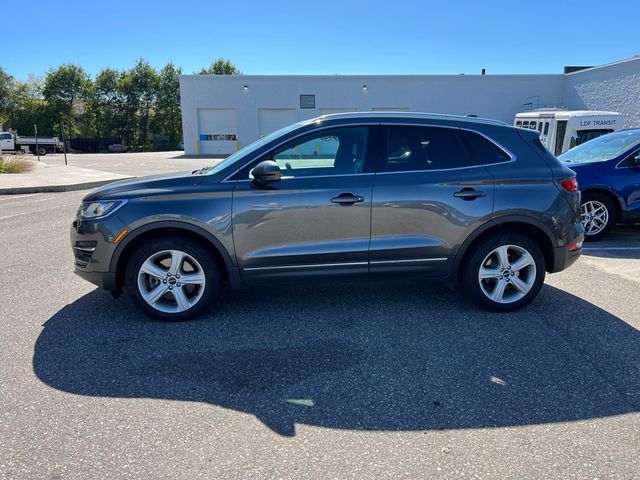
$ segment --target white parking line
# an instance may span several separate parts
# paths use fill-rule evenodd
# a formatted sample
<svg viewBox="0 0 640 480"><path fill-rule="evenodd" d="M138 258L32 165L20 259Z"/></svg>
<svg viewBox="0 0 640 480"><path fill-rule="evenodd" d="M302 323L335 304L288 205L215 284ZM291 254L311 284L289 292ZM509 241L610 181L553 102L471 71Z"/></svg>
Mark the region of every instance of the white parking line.
<svg viewBox="0 0 640 480"><path fill-rule="evenodd" d="M583 248L583 251L596 251L617 250L640 250L640 246L636 246L638 247L591 247Z"/></svg>
<svg viewBox="0 0 640 480"><path fill-rule="evenodd" d="M19 213L17 214L9 215L0 217L0 220L2 220L16 217L20 216L27 215L27 213Z"/></svg>
<svg viewBox="0 0 640 480"><path fill-rule="evenodd" d="M34 194L16 195L18 196L12 195L11 195L5 198L0 198L0 201L3 201L17 199L29 197L36 195L38 195L38 193L32 193Z"/></svg>

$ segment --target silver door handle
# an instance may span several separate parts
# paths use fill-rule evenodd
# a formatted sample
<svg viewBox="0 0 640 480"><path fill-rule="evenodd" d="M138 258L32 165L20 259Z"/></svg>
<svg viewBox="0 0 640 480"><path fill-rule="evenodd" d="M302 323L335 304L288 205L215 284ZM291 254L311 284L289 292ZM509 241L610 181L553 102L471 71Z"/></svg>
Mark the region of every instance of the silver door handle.
<svg viewBox="0 0 640 480"><path fill-rule="evenodd" d="M355 196L350 193L343 193L335 197L331 198L331 202L343 205L350 205L355 203L359 203L364 201L364 197L360 196Z"/></svg>

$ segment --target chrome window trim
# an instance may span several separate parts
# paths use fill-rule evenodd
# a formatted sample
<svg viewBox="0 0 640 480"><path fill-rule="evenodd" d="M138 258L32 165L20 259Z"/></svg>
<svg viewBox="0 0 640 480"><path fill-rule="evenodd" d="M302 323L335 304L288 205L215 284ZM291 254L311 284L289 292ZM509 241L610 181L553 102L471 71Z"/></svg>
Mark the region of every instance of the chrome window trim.
<svg viewBox="0 0 640 480"><path fill-rule="evenodd" d="M618 170L619 169L624 169L639 168L640 166L640 165L630 166L620 166L622 163L626 161L629 157L635 153L639 155L640 155L640 148L639 150L635 150L630 153L617 163L614 169Z"/></svg>
<svg viewBox="0 0 640 480"><path fill-rule="evenodd" d="M287 180L300 179L298 180L305 179L324 178L339 177L343 177L366 176L371 176L376 175L372 172L368 173L350 174L323 175L305 176L294 177L290 176L283 176L280 181ZM254 180L246 179L241 180L237 180L238 183L243 182L251 182Z"/></svg>
<svg viewBox="0 0 640 480"><path fill-rule="evenodd" d="M352 123L344 125L334 125L321 127L312 131L303 133L275 145L269 150L273 150L286 143L294 140L308 134L322 131L327 129L357 126L405 126L445 128L451 129L468 131L480 135L500 149L510 157L510 160L503 162L497 162L459 167L423 170L414 170L394 172L373 172L353 174L299 177L287 177L290 178L321 178L343 176L378 174L406 173L413 172L426 172L453 171L463 169L501 165L512 163L517 160L517 156L508 149L485 134L472 128L446 125L437 125L426 123L396 122L366 122L362 123ZM236 175L249 164L257 159L254 158L240 166L219 183L229 183L245 181L252 181L250 179L228 180L232 177ZM506 126L510 127L510 125L505 124L499 126ZM466 151L466 146L462 145Z"/></svg>
<svg viewBox="0 0 640 480"><path fill-rule="evenodd" d="M510 157L510 161L500 162L496 162L488 164L477 164L472 167L505 164L516 160L517 156L508 149L485 134L484 133L474 129L466 127L442 125L420 124L400 122L396 123L381 123L381 125L388 126L393 126L397 125L406 126L424 127L445 128L457 130L462 130L477 134L483 137L494 145L500 149ZM454 168L442 169L437 170L455 170L461 168L469 168L467 167L452 167ZM465 145L461 143L466 152L466 149ZM436 170L427 170L431 172ZM378 172L382 174L386 172ZM515 126L510 128L516 128Z"/></svg>

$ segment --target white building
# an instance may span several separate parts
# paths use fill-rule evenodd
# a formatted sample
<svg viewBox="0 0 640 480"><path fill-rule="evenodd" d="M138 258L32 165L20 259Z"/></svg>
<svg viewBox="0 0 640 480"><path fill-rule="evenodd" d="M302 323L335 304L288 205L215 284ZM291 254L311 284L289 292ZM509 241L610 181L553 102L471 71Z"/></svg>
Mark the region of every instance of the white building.
<svg viewBox="0 0 640 480"><path fill-rule="evenodd" d="M330 113L360 111L393 110L470 115L498 119L512 124L516 112L544 106L561 106L572 109L617 111L624 115L626 127L640 127L640 57L562 74L464 75L370 75L274 76L252 75L228 76L184 75L180 78L181 104L185 154L225 155L279 128L298 121Z"/></svg>

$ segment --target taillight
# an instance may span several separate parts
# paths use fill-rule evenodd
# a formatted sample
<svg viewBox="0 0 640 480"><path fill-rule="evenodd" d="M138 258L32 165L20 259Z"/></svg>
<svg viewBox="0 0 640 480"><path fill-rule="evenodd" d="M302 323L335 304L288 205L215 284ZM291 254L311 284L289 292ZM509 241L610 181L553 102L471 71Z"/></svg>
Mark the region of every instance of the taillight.
<svg viewBox="0 0 640 480"><path fill-rule="evenodd" d="M566 191L570 192L574 192L578 190L578 182L575 176L570 178L568 178L560 180L560 184Z"/></svg>
<svg viewBox="0 0 640 480"><path fill-rule="evenodd" d="M576 251L582 248L582 242L575 242L567 244L567 249L571 252Z"/></svg>

